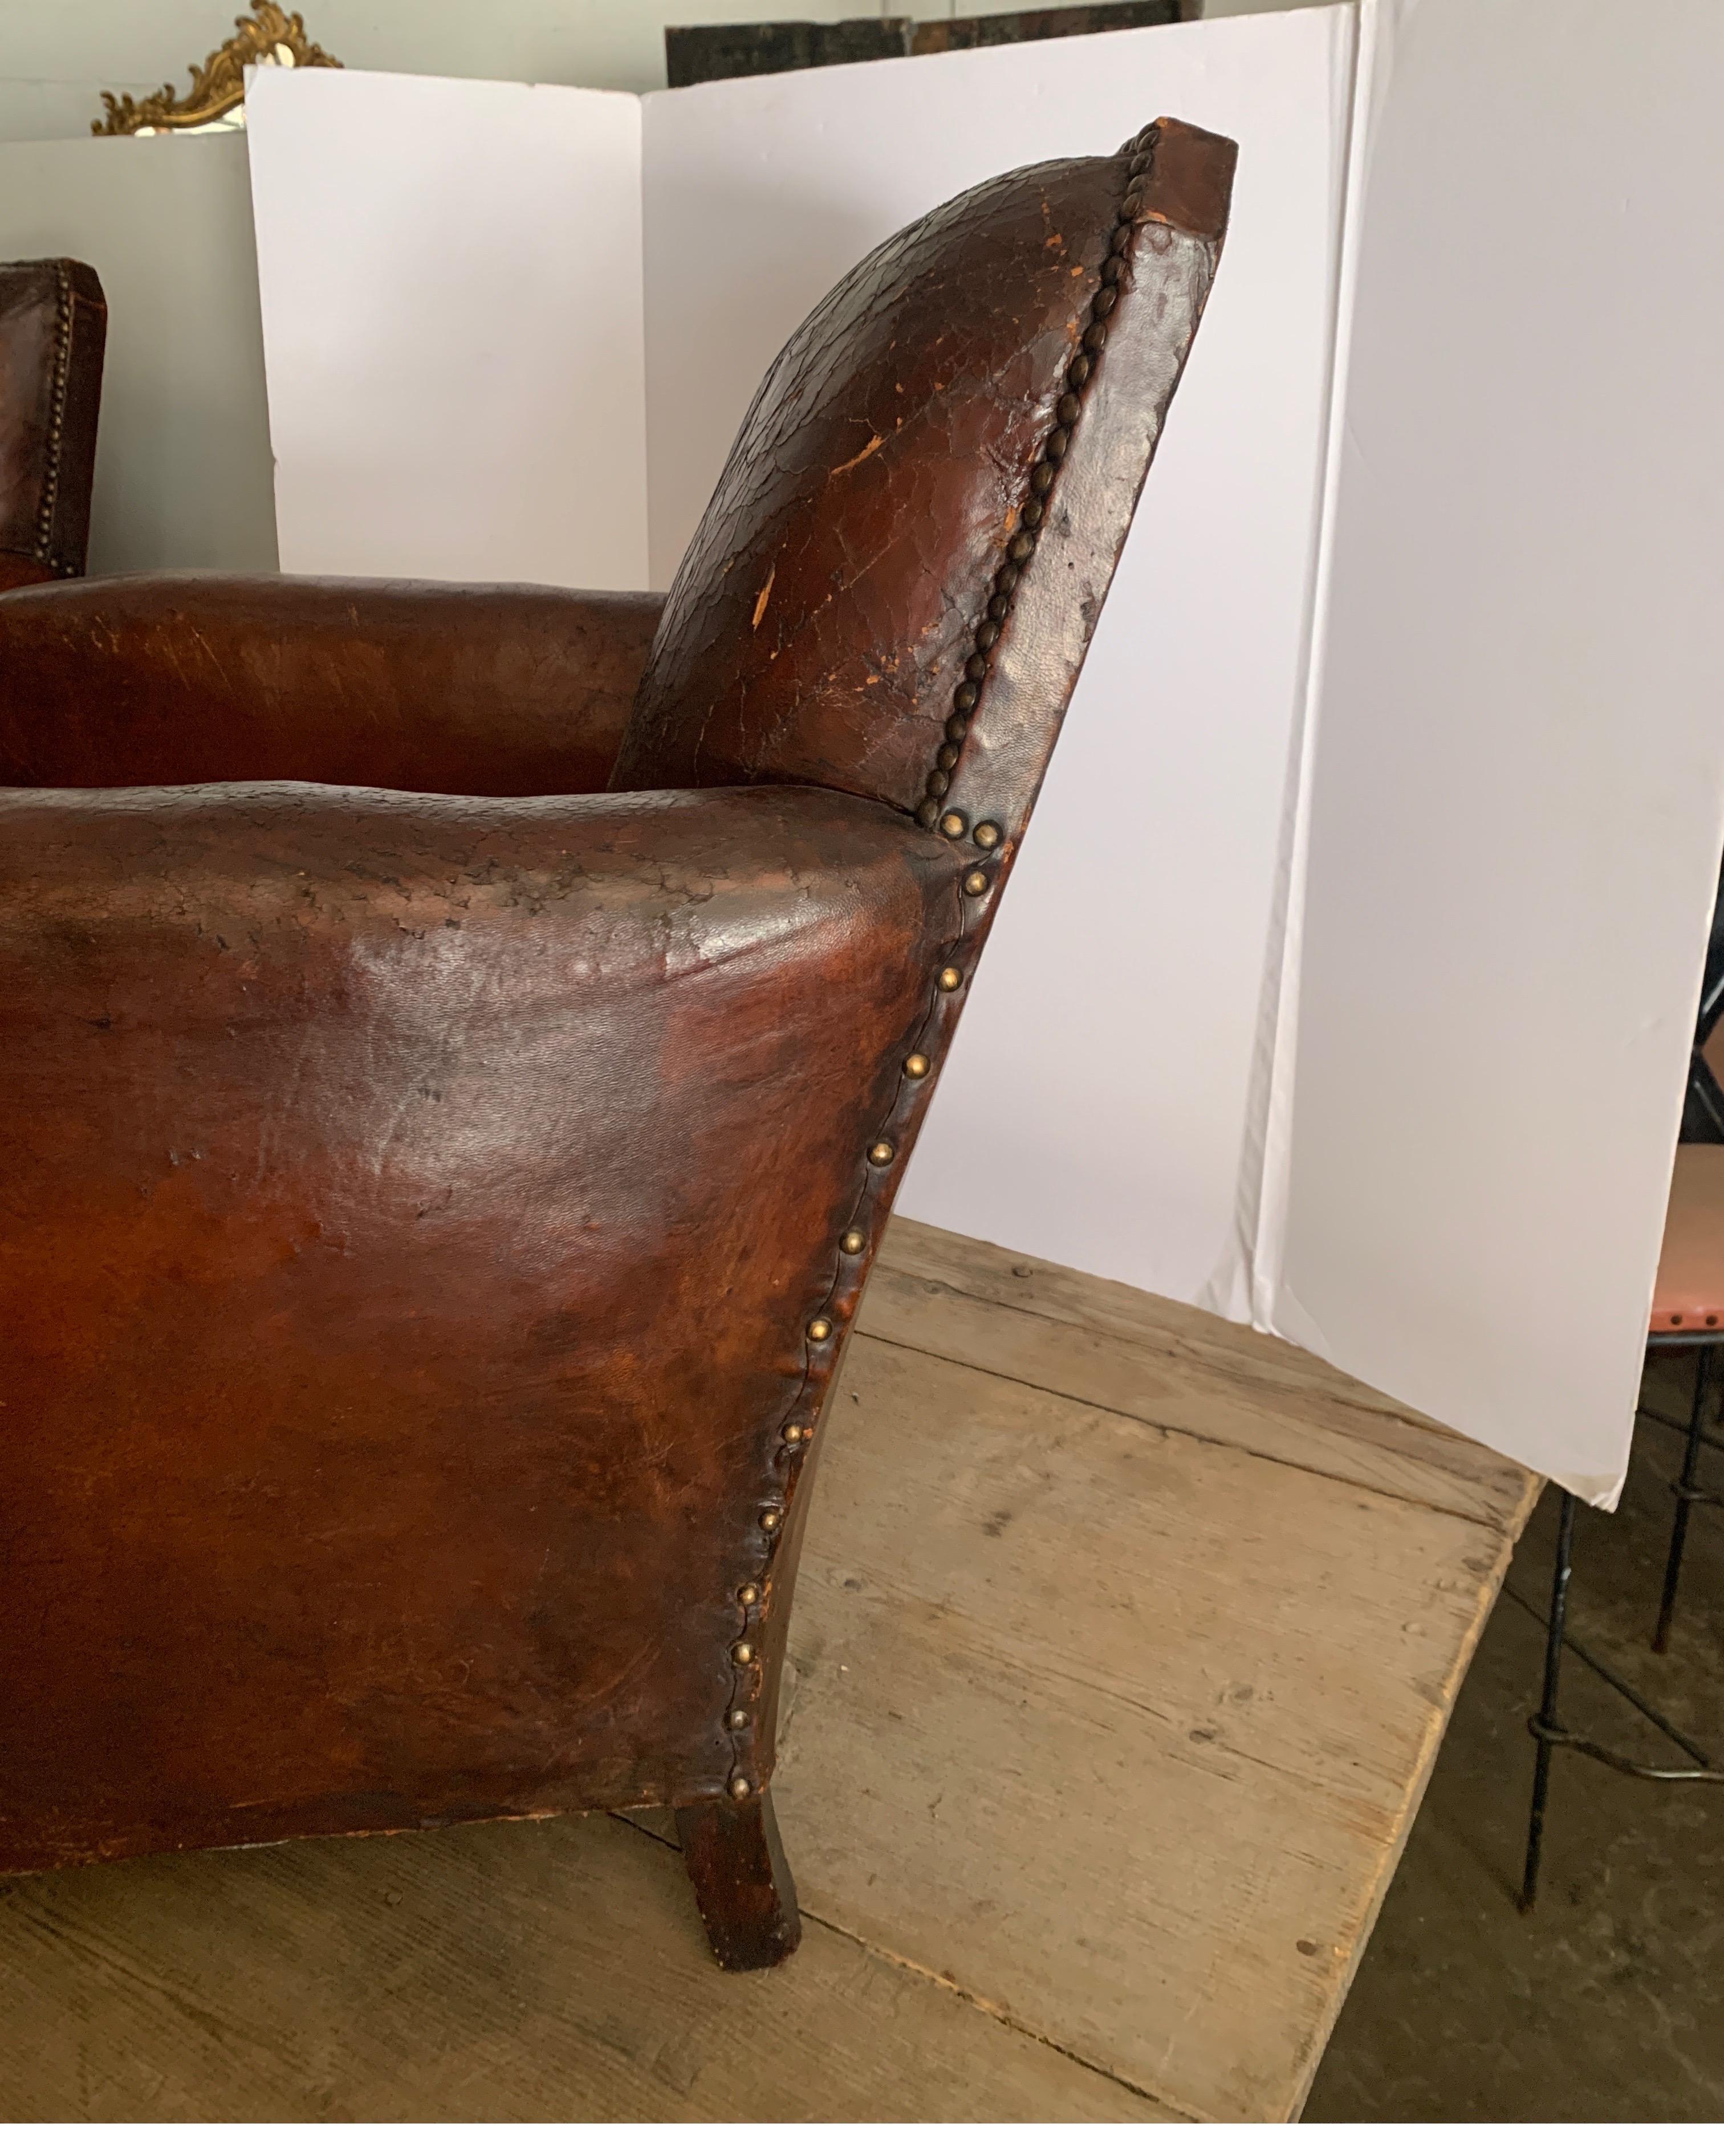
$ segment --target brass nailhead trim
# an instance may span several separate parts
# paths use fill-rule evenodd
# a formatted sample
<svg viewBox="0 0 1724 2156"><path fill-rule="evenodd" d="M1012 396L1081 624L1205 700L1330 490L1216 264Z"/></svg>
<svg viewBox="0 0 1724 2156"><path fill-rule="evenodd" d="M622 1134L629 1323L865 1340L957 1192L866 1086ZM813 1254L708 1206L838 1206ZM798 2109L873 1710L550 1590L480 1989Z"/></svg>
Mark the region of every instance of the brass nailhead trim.
<svg viewBox="0 0 1724 2156"><path fill-rule="evenodd" d="M962 975L957 968L948 966L942 970L938 977L938 986L942 991L950 992L954 991L962 985Z"/></svg>
<svg viewBox="0 0 1724 2156"><path fill-rule="evenodd" d="M989 850L999 843L1001 834L999 826L992 821L977 823L972 834L976 844Z"/></svg>
<svg viewBox="0 0 1724 2156"><path fill-rule="evenodd" d="M807 1328L807 1337L815 1342L823 1342L830 1337L833 1328L831 1322L824 1317L818 1317L810 1322Z"/></svg>
<svg viewBox="0 0 1724 2156"><path fill-rule="evenodd" d="M895 1148L889 1141L880 1140L869 1147L868 1158L870 1164L877 1167L889 1165L895 1157Z"/></svg>
<svg viewBox="0 0 1724 2156"><path fill-rule="evenodd" d="M754 1657L753 1647L747 1641L739 1641L731 1648L731 1658L733 1663L740 1666L745 1666L752 1663Z"/></svg>
<svg viewBox="0 0 1724 2156"><path fill-rule="evenodd" d="M751 1583L744 1585L738 1590L737 1599L745 1607L752 1607L759 1600L759 1590L754 1584Z"/></svg>
<svg viewBox="0 0 1724 2156"><path fill-rule="evenodd" d="M931 1066L929 1058L918 1051L906 1057L902 1068L906 1075L913 1080L919 1080L926 1076Z"/></svg>
<svg viewBox="0 0 1724 2156"><path fill-rule="evenodd" d="M975 897L983 895L988 890L988 879L986 874L979 870L972 870L963 878L963 888L967 894Z"/></svg>
<svg viewBox="0 0 1724 2156"><path fill-rule="evenodd" d="M54 361L43 490L38 506L36 536L36 556L42 563L69 576L76 572L74 565L59 563L53 555L54 526L57 506L72 343L73 300L69 269L65 262L56 264L57 300Z"/></svg>
<svg viewBox="0 0 1724 2156"><path fill-rule="evenodd" d="M749 1727L750 1717L747 1711L740 1708L734 1708L728 1713L726 1719L728 1726L734 1730L740 1730Z"/></svg>
<svg viewBox="0 0 1724 2156"><path fill-rule="evenodd" d="M865 1248L866 1238L862 1230L853 1229L845 1232L841 1239L840 1248L847 1255L854 1255L859 1254Z"/></svg>
<svg viewBox="0 0 1724 2156"><path fill-rule="evenodd" d="M747 1776L739 1774L732 1778L728 1785L729 1794L733 1799L740 1801L748 1797L752 1793L752 1784Z"/></svg>
<svg viewBox="0 0 1724 2156"><path fill-rule="evenodd" d="M1006 549L953 701L953 714L946 725L947 741L925 780L924 797L916 810L916 820L926 829L938 826L949 838L962 836L962 821L941 811L967 727L967 715L974 709L989 669L989 654L1008 619L1021 566L1031 557L1060 465L1070 449L1071 430L1081 415L1081 396L1108 336L1108 319L1118 304L1121 284L1127 271L1134 226L1143 213L1145 183L1153 162L1157 131L1151 126L1123 146L1129 161L1127 184L1078 350L1068 365L1065 391L1058 401L1053 426L1028 477L1026 497L1018 509L1018 526Z"/></svg>
<svg viewBox="0 0 1724 2156"><path fill-rule="evenodd" d="M781 1524L782 1515L776 1508L768 1508L762 1512L760 1523L763 1531L769 1534L775 1532Z"/></svg>

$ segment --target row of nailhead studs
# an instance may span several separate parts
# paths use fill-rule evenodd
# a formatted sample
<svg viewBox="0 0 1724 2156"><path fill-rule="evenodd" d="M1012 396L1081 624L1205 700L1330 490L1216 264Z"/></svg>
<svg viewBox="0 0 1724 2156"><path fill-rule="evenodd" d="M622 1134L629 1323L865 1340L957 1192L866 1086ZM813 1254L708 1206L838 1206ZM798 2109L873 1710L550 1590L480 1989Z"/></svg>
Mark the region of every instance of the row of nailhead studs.
<svg viewBox="0 0 1724 2156"><path fill-rule="evenodd" d="M741 1754L752 1729L752 1701L758 1665L758 1650L752 1635L757 1620L764 1618L767 1582L763 1574L761 1579L745 1582L736 1592L742 1615L742 1633L729 1650L734 1673L731 1702L726 1716L726 1726L732 1739L732 1772L726 1784L729 1795L738 1802L755 1794L755 1781L745 1769ZM758 1524L770 1543L775 1541L782 1524L785 1500L769 1497L759 1510Z"/></svg>
<svg viewBox="0 0 1724 2156"><path fill-rule="evenodd" d="M1083 394L1108 335L1108 320L1117 303L1121 280L1126 273L1134 226L1142 212L1143 184L1152 166L1156 132L1149 126L1125 146L1131 157L1127 188L1078 351L1068 367L1065 389L1056 407L1054 425L1032 470L1018 526L999 567L945 726L946 739L925 782L925 795L916 813L924 829L938 825L947 836L961 837L966 827L963 817L942 808L991 664L990 655L1010 613L1015 587L1034 549L1060 465L1069 451L1072 431L1081 416Z"/></svg>
<svg viewBox="0 0 1724 2156"><path fill-rule="evenodd" d="M72 349L73 305L69 270L65 263L56 264L57 290L56 337L51 409L42 494L38 506L36 542L37 558L60 574L75 574L73 567L53 557L52 545Z"/></svg>
<svg viewBox="0 0 1724 2156"><path fill-rule="evenodd" d="M753 1717L750 1704L759 1660L751 1635L757 1619L764 1617L767 1580L763 1573L760 1580L744 1583L736 1594L744 1618L742 1633L729 1650L736 1679L725 1723L732 1738L732 1769L726 1785L729 1796L740 1802L755 1794L757 1784L746 1768L741 1751L752 1742ZM815 1430L813 1420L792 1419L781 1428L783 1492L764 1499L759 1524L769 1537L776 1537L794 1496L800 1467ZM898 1142L884 1136L875 1139L865 1151L864 1205L870 1194L865 1175L890 1170L898 1160ZM949 963L935 976L936 998L931 1014L938 1024L941 1004L964 984L963 973ZM837 1329L835 1319L824 1310L807 1322L804 1336L808 1347L818 1349L832 1340ZM928 1077L934 1065L929 1054L916 1050L906 1056L900 1067L903 1078L915 1083ZM842 1234L838 1248L844 1257L854 1259L867 1251L870 1236L863 1228L853 1224ZM989 880L984 870L972 869L962 880L962 888L972 897L986 894ZM1003 836L998 824L984 822L976 826L975 841L992 850Z"/></svg>
<svg viewBox="0 0 1724 2156"><path fill-rule="evenodd" d="M753 1717L752 1705L759 1659L752 1635L757 1620L764 1617L768 1581L764 1570L760 1579L745 1582L736 1592L742 1615L742 1632L729 1650L735 1679L725 1721L732 1740L732 1766L726 1787L731 1799L739 1802L756 1794L757 1782L747 1769L743 1748L752 1745ZM816 1429L813 1420L791 1419L780 1429L782 1493L764 1498L758 1523L769 1538L775 1539L794 1496L800 1469ZM891 1169L898 1159L898 1145L883 1136L866 1148L865 1174ZM834 1337L837 1321L824 1310L808 1321L803 1332L807 1348L818 1350ZM852 1224L839 1238L839 1250L844 1258L855 1258L867 1250L869 1236L862 1228ZM933 1065L928 1055L917 1050L906 1055L901 1066L903 1076L914 1082L927 1077ZM936 977L936 1004L963 985L960 968L948 963ZM988 844L998 844L999 834L996 826L983 826L976 835L989 832ZM805 1399L813 1373L808 1371L801 1392ZM967 887L979 872L972 871Z"/></svg>
<svg viewBox="0 0 1724 2156"><path fill-rule="evenodd" d="M1018 531L1009 545L947 726L947 737L917 813L918 822L954 839L965 836L968 819L956 810L940 811L988 667L988 657L1006 618L1022 565L1032 554L1057 466L1065 454L1095 354L1106 345L1107 316L1112 312L1142 198L1141 182L1151 167L1155 136L1150 127L1127 146L1132 154L1128 185L1080 350L1070 363L1052 431L1034 469ZM745 1768L741 1751L752 1739L752 1682L759 1661L752 1632L764 1613L765 1576L737 1589L743 1632L729 1650L736 1679L725 1722L732 1739L732 1771L726 1786L732 1800L741 1801L756 1794L756 1780ZM813 1421L791 1420L782 1426L785 1494L766 1500L758 1518L768 1539L775 1539L794 1492L798 1471L815 1431ZM877 1172L892 1168L897 1158L897 1143L882 1136L866 1149L866 1168ZM824 1312L809 1320L804 1332L808 1344L818 1348L833 1337L835 1322ZM970 834L977 845L992 853L1005 835L998 822L983 818ZM926 1079L933 1067L930 1055L919 1050L905 1057L901 1075L914 1084ZM962 969L949 963L937 973L936 1006L964 984ZM867 1230L853 1224L840 1237L839 1250L844 1257L860 1257L870 1245ZM964 873L961 888L972 900L987 896L991 880L986 870L977 865Z"/></svg>

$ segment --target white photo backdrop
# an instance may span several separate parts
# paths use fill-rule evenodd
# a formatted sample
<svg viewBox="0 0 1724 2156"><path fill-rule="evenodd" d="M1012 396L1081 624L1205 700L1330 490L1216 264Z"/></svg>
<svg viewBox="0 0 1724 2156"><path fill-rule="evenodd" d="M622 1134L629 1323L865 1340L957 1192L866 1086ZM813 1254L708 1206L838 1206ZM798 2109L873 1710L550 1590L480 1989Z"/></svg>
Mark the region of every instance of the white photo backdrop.
<svg viewBox="0 0 1724 2156"><path fill-rule="evenodd" d="M1724 808L1724 613L1706 596L1724 495L1708 365L1723 329L1711 256L1724 17L1697 0L1368 0L1364 4L705 86L643 100L347 74L264 75L250 95L250 144L284 567L630 585L669 578L764 364L820 293L882 237L942 198L1009 164L1109 148L1162 110L1235 135L1243 148L1229 254L1137 526L902 1204L908 1214L1265 1324L1603 1502L1620 1483Z"/></svg>

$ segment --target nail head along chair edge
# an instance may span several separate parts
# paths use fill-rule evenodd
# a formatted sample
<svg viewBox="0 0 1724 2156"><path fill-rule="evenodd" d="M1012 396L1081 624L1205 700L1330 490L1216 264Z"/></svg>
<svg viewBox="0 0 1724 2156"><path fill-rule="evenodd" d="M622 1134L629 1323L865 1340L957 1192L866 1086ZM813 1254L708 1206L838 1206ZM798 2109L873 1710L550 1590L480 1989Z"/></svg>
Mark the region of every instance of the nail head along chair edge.
<svg viewBox="0 0 1724 2156"><path fill-rule="evenodd" d="M0 1460L0 1871L170 1849L668 1804L716 1958L731 1969L771 1965L796 1944L797 1907L770 1808L776 1704L813 1452L851 1317L1062 719L1215 270L1236 152L1224 139L1160 121L1111 157L1064 161L993 180L889 240L833 290L770 369L668 598L266 579L134 578L0 599L0 996L19 1114L0 1213L13 1436Z"/></svg>
<svg viewBox="0 0 1724 2156"><path fill-rule="evenodd" d="M85 566L106 325L106 306L99 277L87 264L68 259L0 264L0 592L82 574Z"/></svg>

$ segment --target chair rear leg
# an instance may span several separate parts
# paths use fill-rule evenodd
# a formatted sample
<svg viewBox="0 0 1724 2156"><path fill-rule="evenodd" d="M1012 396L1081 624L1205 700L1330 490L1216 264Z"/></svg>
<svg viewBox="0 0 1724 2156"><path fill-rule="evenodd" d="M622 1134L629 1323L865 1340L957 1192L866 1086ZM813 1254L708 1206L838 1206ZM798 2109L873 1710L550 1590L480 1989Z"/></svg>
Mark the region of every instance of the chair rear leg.
<svg viewBox="0 0 1724 2156"><path fill-rule="evenodd" d="M685 1864L716 1958L727 1970L762 1969L778 1964L796 1949L802 1931L793 1881L784 1856L768 1790L677 1808L676 1817Z"/></svg>

